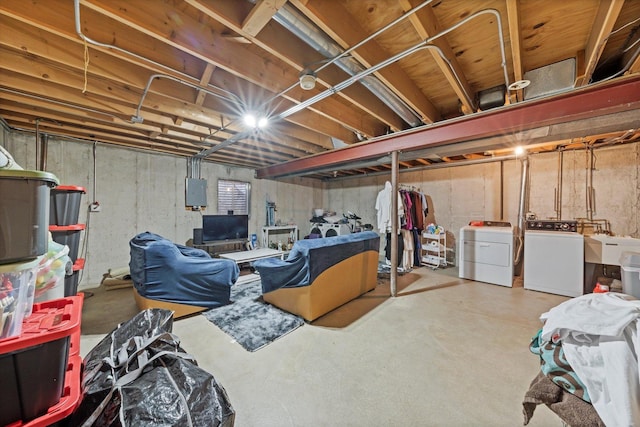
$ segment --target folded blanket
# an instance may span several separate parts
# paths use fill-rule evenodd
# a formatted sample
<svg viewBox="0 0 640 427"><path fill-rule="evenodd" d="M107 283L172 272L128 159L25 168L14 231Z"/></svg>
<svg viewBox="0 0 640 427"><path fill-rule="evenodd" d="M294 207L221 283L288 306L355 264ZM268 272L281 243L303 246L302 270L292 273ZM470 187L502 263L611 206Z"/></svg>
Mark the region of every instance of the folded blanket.
<svg viewBox="0 0 640 427"><path fill-rule="evenodd" d="M533 337L529 347L531 352L540 356L541 368L541 372L551 379L554 383L585 401L591 404L591 401L586 387L572 368L566 358L561 343L546 342L541 339L542 329L540 329L537 334Z"/></svg>
<svg viewBox="0 0 640 427"><path fill-rule="evenodd" d="M553 382L540 371L530 384L530 388L525 394L523 401L524 426L528 424L532 417L537 405L544 404L561 418L564 423L572 426L591 427L604 427L605 425L600 418L593 406L561 388Z"/></svg>

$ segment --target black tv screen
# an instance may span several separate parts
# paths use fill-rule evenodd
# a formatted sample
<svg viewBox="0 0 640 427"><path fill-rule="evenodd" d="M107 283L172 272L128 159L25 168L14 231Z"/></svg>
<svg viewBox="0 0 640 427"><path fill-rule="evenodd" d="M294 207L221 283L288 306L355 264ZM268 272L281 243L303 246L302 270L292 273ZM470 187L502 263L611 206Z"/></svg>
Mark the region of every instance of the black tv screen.
<svg viewBox="0 0 640 427"><path fill-rule="evenodd" d="M248 215L203 215L202 238L204 242L211 242L218 241L248 239Z"/></svg>

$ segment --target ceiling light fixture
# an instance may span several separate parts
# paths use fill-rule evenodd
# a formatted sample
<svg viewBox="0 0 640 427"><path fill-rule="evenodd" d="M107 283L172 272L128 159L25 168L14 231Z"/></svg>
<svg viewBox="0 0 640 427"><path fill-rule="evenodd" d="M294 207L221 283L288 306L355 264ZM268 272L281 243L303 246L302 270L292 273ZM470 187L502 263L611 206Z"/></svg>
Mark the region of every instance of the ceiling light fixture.
<svg viewBox="0 0 640 427"><path fill-rule="evenodd" d="M257 118L255 114L251 113L246 113L243 117L243 121L247 127L252 128L265 128L268 124L268 118L264 116Z"/></svg>
<svg viewBox="0 0 640 427"><path fill-rule="evenodd" d="M299 74L300 86L303 90L310 90L314 89L316 81L316 74L312 71L308 69L305 69Z"/></svg>
<svg viewBox="0 0 640 427"><path fill-rule="evenodd" d="M531 84L531 80L519 80L512 83L507 87L511 91L515 91L520 90L525 88Z"/></svg>

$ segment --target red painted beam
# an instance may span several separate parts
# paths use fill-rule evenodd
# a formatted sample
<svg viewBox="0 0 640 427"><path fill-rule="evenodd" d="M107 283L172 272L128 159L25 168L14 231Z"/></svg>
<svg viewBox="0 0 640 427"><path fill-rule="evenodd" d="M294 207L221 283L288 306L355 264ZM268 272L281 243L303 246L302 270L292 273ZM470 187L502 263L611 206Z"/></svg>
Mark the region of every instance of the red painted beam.
<svg viewBox="0 0 640 427"><path fill-rule="evenodd" d="M636 74L631 76L589 86L543 99L528 101L407 131L381 137L346 147L262 168L256 171L256 178L272 178L310 173L317 169L338 166L348 167L348 163L385 156L394 151L407 152L442 145L491 137L504 136L535 128L586 119L640 108L640 75Z"/></svg>

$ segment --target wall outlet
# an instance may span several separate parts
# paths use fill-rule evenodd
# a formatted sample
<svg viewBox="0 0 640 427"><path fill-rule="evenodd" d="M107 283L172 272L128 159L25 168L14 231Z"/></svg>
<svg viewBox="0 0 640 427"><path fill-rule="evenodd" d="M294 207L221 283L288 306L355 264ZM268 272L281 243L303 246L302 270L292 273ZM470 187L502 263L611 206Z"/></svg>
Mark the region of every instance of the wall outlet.
<svg viewBox="0 0 640 427"><path fill-rule="evenodd" d="M92 202L90 206L90 212L99 212L101 211L101 207L99 203L97 202Z"/></svg>

